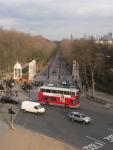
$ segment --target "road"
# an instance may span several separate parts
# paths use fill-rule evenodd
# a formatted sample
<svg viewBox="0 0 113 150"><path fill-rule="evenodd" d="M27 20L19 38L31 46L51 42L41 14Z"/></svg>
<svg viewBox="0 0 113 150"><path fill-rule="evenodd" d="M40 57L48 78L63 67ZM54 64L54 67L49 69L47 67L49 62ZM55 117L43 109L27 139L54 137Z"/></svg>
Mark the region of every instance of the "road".
<svg viewBox="0 0 113 150"><path fill-rule="evenodd" d="M28 129L33 130L37 132L42 133L46 135L57 139L73 146L77 147L82 150L98 150L96 149L105 150L112 150L113 148L113 111L105 108L98 104L96 104L87 100L84 94L82 94L80 99L81 103L81 105L78 111L83 112L88 115L92 118L92 122L90 124L84 125L80 123L76 122L71 122L68 118L68 113L74 110L73 109L65 108L64 107L48 106L45 105L46 113L42 115L38 115L37 117L37 114L19 112L15 120L16 124ZM48 67L52 66L51 67L49 71L49 78L48 80L52 80L54 79L57 83L59 80L59 61L57 56L55 59L52 59L51 63L48 64L44 70L37 78L40 79L44 78L43 79L47 80L48 77ZM60 61L60 77L64 77L65 76L71 83L72 79L72 78L70 74L65 65L65 63ZM38 87L36 87L32 90L31 97L31 98L36 99L37 95ZM53 76L53 69L57 70L55 74Z"/></svg>

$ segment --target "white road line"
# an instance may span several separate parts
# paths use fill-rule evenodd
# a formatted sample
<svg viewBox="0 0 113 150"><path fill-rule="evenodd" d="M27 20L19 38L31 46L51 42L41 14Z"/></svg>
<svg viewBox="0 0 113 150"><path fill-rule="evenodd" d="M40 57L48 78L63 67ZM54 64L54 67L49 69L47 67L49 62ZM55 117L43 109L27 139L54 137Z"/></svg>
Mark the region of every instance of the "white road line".
<svg viewBox="0 0 113 150"><path fill-rule="evenodd" d="M88 138L99 142L103 144L107 144L97 139L87 136L86 137Z"/></svg>
<svg viewBox="0 0 113 150"><path fill-rule="evenodd" d="M108 130L113 131L113 129L108 128Z"/></svg>

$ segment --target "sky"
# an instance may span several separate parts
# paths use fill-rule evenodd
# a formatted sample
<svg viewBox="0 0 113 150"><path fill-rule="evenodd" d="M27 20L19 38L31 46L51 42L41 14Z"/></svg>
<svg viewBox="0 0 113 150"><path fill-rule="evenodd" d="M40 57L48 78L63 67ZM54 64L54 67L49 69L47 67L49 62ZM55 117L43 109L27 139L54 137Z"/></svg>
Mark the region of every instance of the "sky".
<svg viewBox="0 0 113 150"><path fill-rule="evenodd" d="M75 38L83 37L85 35L94 35L94 36L107 34L109 32L113 32L113 0L0 0L0 26L4 29L12 29L23 32L30 33L33 35L41 35L46 38L50 40L59 40L72 37L70 36L72 35L74 39Z"/></svg>

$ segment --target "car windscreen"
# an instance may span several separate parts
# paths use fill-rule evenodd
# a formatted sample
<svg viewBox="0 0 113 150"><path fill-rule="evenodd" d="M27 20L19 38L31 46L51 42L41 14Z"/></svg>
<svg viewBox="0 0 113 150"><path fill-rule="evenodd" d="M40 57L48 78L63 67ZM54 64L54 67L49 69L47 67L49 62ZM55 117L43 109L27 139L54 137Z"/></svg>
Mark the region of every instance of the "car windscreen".
<svg viewBox="0 0 113 150"><path fill-rule="evenodd" d="M39 109L41 109L43 107L40 105L36 107Z"/></svg>
<svg viewBox="0 0 113 150"><path fill-rule="evenodd" d="M84 114L80 115L82 118L85 118L86 116L87 115Z"/></svg>

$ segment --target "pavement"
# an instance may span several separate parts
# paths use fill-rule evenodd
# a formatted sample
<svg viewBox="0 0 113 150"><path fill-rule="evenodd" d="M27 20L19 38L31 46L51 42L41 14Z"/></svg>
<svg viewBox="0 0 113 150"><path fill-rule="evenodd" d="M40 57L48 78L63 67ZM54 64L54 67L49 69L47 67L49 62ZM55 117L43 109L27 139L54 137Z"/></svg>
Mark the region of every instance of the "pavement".
<svg viewBox="0 0 113 150"><path fill-rule="evenodd" d="M1 138L9 127L8 124L4 123L6 122L0 121L0 136Z"/></svg>
<svg viewBox="0 0 113 150"><path fill-rule="evenodd" d="M16 127L15 130L12 130L8 129L7 132L3 133L5 134L1 136L3 137L0 137L0 149L3 150L77 150L77 149L73 147L59 141L54 139L38 133L22 128L18 127Z"/></svg>
<svg viewBox="0 0 113 150"><path fill-rule="evenodd" d="M109 93L102 92L95 90L95 93L93 98L92 95L92 91L90 88L88 92L85 92L86 97L90 100L94 102L98 103L104 106L109 109L113 109L113 95L107 94Z"/></svg>

